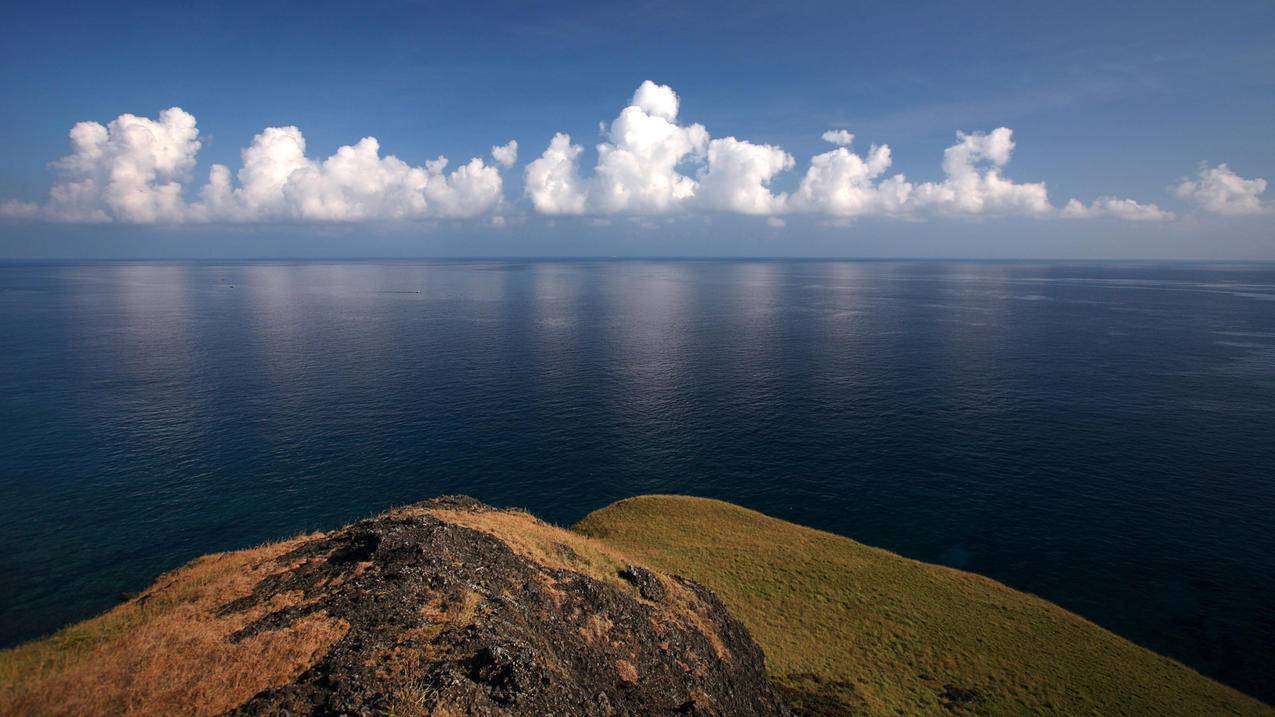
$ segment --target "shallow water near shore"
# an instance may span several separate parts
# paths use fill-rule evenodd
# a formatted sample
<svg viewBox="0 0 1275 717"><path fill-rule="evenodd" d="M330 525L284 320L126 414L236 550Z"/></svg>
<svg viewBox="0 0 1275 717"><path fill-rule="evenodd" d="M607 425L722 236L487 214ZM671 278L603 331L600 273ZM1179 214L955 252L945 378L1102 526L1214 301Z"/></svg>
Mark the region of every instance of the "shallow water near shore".
<svg viewBox="0 0 1275 717"><path fill-rule="evenodd" d="M197 555L338 525L396 504L461 492L493 504L521 506L564 525L616 499L642 493L686 493L720 498L925 560L972 570L1057 602L1125 636L1272 702L1275 650L1275 351L1275 265L630 260L626 261L251 262L0 264L0 572L0 640L9 645L107 608L118 596Z"/></svg>

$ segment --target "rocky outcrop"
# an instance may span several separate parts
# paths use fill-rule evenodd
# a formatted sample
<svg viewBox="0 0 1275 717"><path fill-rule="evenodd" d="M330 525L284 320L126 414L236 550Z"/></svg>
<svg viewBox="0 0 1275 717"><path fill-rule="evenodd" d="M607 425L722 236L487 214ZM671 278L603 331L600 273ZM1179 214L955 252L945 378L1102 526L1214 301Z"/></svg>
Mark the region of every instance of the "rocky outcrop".
<svg viewBox="0 0 1275 717"><path fill-rule="evenodd" d="M348 629L314 664L289 683L267 689L228 713L235 715L716 715L739 717L788 714L767 679L761 650L711 591L689 580L662 575L636 565L618 565L580 555L580 545L554 541L555 530L530 516L496 510L467 498L442 498L391 512L303 542L278 560L289 567L258 582L249 593L220 607L223 614L261 614L229 638L242 641L320 614L348 623Z"/></svg>

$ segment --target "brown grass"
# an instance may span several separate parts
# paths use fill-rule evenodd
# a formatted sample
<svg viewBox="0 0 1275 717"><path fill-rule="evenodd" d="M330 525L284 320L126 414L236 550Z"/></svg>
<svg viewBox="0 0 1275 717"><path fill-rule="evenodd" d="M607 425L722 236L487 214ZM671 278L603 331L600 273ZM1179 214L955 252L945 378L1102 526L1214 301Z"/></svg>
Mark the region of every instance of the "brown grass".
<svg viewBox="0 0 1275 717"><path fill-rule="evenodd" d="M632 584L620 577L620 573L626 566L643 564L601 541L589 539L574 531L551 525L522 510L499 510L476 512L441 509L408 508L404 510L431 514L440 520L484 532L505 542L516 553L540 564L581 573L612 584L640 599L640 593ZM669 599L667 604L656 606L661 616L697 630L707 639L720 659L730 659L730 654L704 611L705 607L698 597L682 585L657 572L658 577Z"/></svg>
<svg viewBox="0 0 1275 717"><path fill-rule="evenodd" d="M586 539L574 532L548 524L523 511L507 510L476 512L440 509L422 510L443 521L480 531L504 541L516 553L535 562L552 567L579 572L616 585L628 591L634 591L632 585L619 577L619 571L632 562L628 557L602 543Z"/></svg>
<svg viewBox="0 0 1275 717"><path fill-rule="evenodd" d="M618 677L622 682L634 685L638 684L639 675L635 666L627 660L620 659L615 662Z"/></svg>
<svg viewBox="0 0 1275 717"><path fill-rule="evenodd" d="M523 556L548 567L579 572L640 595L618 572L634 563L686 575L716 590L766 651L768 670L791 703L807 715L839 714L1273 715L1271 708L1145 650L1047 602L976 575L922 563L724 503L683 497L650 496L623 501L591 515L574 532L551 526L523 512L406 508L404 514L425 514L492 535ZM217 608L246 595L265 577L297 566L282 557L311 538L304 536L256 549L208 556L164 576L137 598L49 638L0 652L0 715L211 715L233 708L265 689L293 681L345 633L349 626L323 613L232 643L229 636L271 611L303 604L302 594L281 594L242 613L219 616ZM486 607L480 595L469 591L419 606L430 623L395 647L381 665L400 687L387 706L394 717L448 714L412 676L421 653L444 625L465 625ZM660 574L668 599L652 605L652 620L699 628L723 659L730 659L694 591ZM582 630L590 640L623 640L600 616L583 615ZM553 582L577 579L549 570L542 574L564 605L567 597ZM615 666L622 679L642 679L621 662Z"/></svg>
<svg viewBox="0 0 1275 717"><path fill-rule="evenodd" d="M218 617L217 608L248 593L263 578L291 567L278 559L310 537L302 537L245 551L209 555L162 577L144 593L98 617L67 628L52 637L0 652L0 715L149 716L214 715L238 705L264 689L289 682L315 662L349 627L321 612L283 629L260 633L234 643L228 637L265 613L302 602L300 594L277 595L271 602L242 613Z"/></svg>
<svg viewBox="0 0 1275 717"><path fill-rule="evenodd" d="M585 626L581 627L579 631L581 635L586 641L590 645L601 642L607 639L614 624L607 617L600 615L592 615L586 622Z"/></svg>

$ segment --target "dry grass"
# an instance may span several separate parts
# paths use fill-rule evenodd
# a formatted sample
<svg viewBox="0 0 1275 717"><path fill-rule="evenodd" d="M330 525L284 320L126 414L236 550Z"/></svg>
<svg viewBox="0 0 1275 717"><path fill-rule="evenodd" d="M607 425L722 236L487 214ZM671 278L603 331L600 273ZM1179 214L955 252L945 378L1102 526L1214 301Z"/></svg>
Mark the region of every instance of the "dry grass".
<svg viewBox="0 0 1275 717"><path fill-rule="evenodd" d="M613 625L612 621L602 615L592 615L586 622L585 626L581 627L579 631L581 635L589 645L596 644L608 639Z"/></svg>
<svg viewBox="0 0 1275 717"><path fill-rule="evenodd" d="M1145 650L1053 604L974 574L917 562L831 534L799 526L719 501L673 496L646 496L622 501L587 516L575 529L665 572L684 575L715 589L767 653L768 671L789 694L813 707L808 714L939 714L952 712L994 715L1273 715L1275 711L1174 661ZM955 704L949 686L976 693L972 704Z"/></svg>
<svg viewBox="0 0 1275 717"><path fill-rule="evenodd" d="M623 682L632 685L638 684L639 679L639 675L635 666L626 660L620 659L615 662L618 677Z"/></svg>
<svg viewBox="0 0 1275 717"><path fill-rule="evenodd" d="M100 616L68 628L47 639L0 652L0 715L147 716L214 715L240 704L263 689L287 683L309 667L348 627L320 612L283 629L259 634L234 643L227 637L267 612L300 602L300 595L282 595L245 613L219 617L216 608L249 593L254 585L266 576L290 568L278 558L309 538L300 537L254 549L207 556L160 578L148 591Z"/></svg>
<svg viewBox="0 0 1275 717"><path fill-rule="evenodd" d="M643 564L602 541L592 540L576 532L551 525L522 510L499 510L476 512L436 509L408 508L415 511L427 512L441 520L484 532L503 541L518 554L540 564L581 573L617 586L637 598L642 599L634 585L620 577L620 572L628 566ZM709 642L720 659L730 659L730 654L714 628L701 600L682 585L655 571L668 597L666 604L654 605L661 619L671 620L699 631Z"/></svg>
<svg viewBox="0 0 1275 717"><path fill-rule="evenodd" d="M523 512L404 508L493 535L533 562L602 579L636 596L639 591L618 574L632 563L688 576L716 590L767 652L767 668L788 697L809 714L1273 715L1271 708L1137 646L1047 602L976 575L913 561L842 537L794 525L721 502L684 497L650 496L623 501L588 516L574 532L551 526ZM268 612L302 603L300 594L282 594L243 613L219 617L217 608L246 595L263 577L296 567L281 559L307 536L250 550L208 556L163 577L138 598L44 640L0 652L0 715L207 715L230 709L266 688L291 682L345 633L347 625L320 612L285 628L230 642L229 636ZM424 715L429 695L411 679L413 666L443 625L464 625L484 608L480 595L468 593L420 606L431 626L409 636L382 665L402 686L389 705L395 716ZM693 591L661 575L669 599L652 604L654 620L695 626L729 660ZM584 616L582 631L592 640L622 640L606 622ZM616 664L621 678L641 679L624 664Z"/></svg>
<svg viewBox="0 0 1275 717"><path fill-rule="evenodd" d="M445 522L463 526L486 533L502 540L516 553L540 564L582 573L611 583L629 591L633 590L632 585L619 577L619 571L632 562L628 557L604 544L584 538L578 533L548 524L526 512L513 510L499 510L475 512L441 509L422 510Z"/></svg>

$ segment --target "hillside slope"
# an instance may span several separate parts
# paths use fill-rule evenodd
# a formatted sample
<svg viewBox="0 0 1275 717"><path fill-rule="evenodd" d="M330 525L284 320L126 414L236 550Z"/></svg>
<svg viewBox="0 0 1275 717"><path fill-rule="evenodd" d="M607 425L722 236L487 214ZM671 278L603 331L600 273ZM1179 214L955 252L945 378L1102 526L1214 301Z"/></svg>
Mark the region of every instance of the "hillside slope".
<svg viewBox="0 0 1275 717"><path fill-rule="evenodd" d="M150 589L107 613L42 640L0 653L0 714L7 715L529 715L696 715L777 717L788 714L767 681L762 652L711 592L691 582L648 571L607 547L518 511L499 511L466 498L446 498L397 509L327 534L309 535L255 549L208 556L160 578Z"/></svg>
<svg viewBox="0 0 1275 717"><path fill-rule="evenodd" d="M574 529L666 572L687 576L715 590L765 650L769 672L797 713L812 714L1138 715L1273 715L1275 710L1170 660L1139 647L1051 603L974 574L914 561L843 537L796 525L720 501L676 496L646 496L624 500L590 514Z"/></svg>

